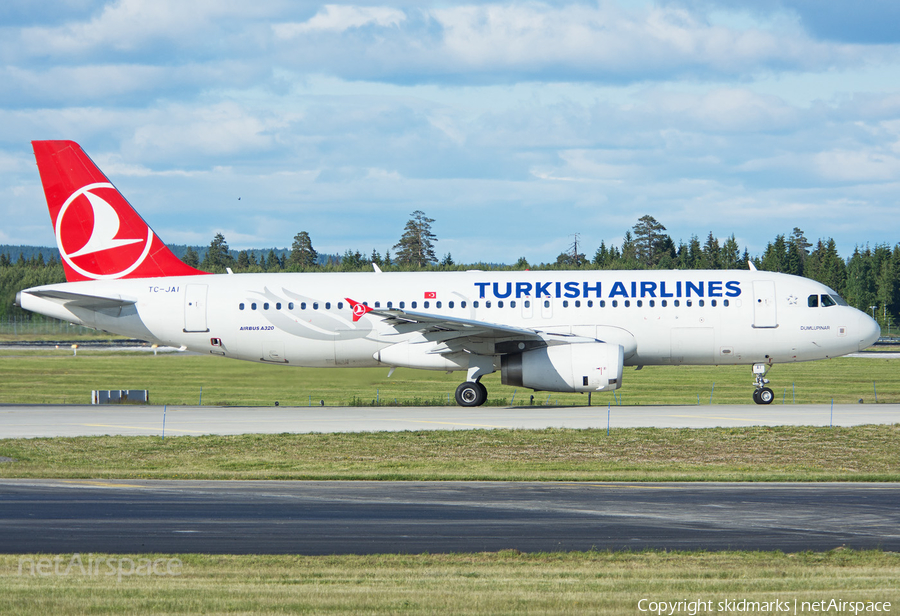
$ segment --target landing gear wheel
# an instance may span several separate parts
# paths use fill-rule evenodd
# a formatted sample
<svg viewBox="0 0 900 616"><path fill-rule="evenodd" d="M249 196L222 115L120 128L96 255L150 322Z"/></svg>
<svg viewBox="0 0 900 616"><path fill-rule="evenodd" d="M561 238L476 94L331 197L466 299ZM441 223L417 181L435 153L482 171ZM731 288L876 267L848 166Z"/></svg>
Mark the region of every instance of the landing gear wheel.
<svg viewBox="0 0 900 616"><path fill-rule="evenodd" d="M762 404L759 397L760 389L755 389L752 394L753 400L756 404Z"/></svg>
<svg viewBox="0 0 900 616"><path fill-rule="evenodd" d="M482 405L485 401L487 397L487 392L485 387L481 384L477 382L471 382L467 381L459 385L455 394L455 399L460 406L467 407L473 407Z"/></svg>
<svg viewBox="0 0 900 616"><path fill-rule="evenodd" d="M487 399L488 393L486 388L480 381L476 383L480 389L481 393L481 401L479 404L479 406L485 403Z"/></svg>
<svg viewBox="0 0 900 616"><path fill-rule="evenodd" d="M766 387L761 389L757 393L757 403L759 404L768 405L773 401L774 397L774 392L769 388Z"/></svg>

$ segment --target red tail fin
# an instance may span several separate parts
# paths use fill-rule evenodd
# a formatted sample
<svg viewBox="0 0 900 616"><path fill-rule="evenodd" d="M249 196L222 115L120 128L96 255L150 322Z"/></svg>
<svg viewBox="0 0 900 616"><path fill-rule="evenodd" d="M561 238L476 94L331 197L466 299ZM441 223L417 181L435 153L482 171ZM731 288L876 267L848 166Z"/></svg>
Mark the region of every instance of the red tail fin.
<svg viewBox="0 0 900 616"><path fill-rule="evenodd" d="M77 143L70 141L34 141L32 143L66 276L69 282L98 279L139 278L196 275L206 273L184 264L172 253L86 154Z"/></svg>

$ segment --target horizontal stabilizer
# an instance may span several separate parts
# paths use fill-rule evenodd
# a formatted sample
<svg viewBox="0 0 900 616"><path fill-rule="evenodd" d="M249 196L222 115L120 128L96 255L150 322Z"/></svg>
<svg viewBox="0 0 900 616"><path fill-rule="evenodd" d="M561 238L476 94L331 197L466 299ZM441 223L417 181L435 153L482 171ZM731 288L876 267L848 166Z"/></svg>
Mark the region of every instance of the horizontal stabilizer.
<svg viewBox="0 0 900 616"><path fill-rule="evenodd" d="M108 308L119 308L135 304L136 300L89 295L57 290L30 290L26 292L33 296L56 301L61 304L74 306L96 310Z"/></svg>

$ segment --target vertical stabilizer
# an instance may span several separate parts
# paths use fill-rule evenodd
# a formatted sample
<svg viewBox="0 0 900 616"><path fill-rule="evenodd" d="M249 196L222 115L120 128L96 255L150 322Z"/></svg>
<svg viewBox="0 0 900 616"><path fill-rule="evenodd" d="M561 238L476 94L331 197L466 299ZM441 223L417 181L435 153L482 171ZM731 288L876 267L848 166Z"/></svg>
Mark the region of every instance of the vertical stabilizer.
<svg viewBox="0 0 900 616"><path fill-rule="evenodd" d="M86 154L77 143L70 141L34 141L32 143L58 246L68 281L198 275L206 273L187 265L176 257Z"/></svg>

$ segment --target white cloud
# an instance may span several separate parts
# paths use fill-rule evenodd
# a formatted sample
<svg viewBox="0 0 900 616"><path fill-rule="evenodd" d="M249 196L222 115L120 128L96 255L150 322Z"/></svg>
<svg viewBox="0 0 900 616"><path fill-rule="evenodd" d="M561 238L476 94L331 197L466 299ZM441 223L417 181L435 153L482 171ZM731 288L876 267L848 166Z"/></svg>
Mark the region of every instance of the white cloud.
<svg viewBox="0 0 900 616"><path fill-rule="evenodd" d="M325 5L317 14L305 22L297 23L282 23L273 25L272 29L277 38L284 39L290 39L304 34L316 32L325 32L340 33L352 28L359 28L369 25L374 25L384 28L400 25L406 19L406 15L400 10L384 7L367 7L332 5Z"/></svg>
<svg viewBox="0 0 900 616"><path fill-rule="evenodd" d="M121 51L133 51L153 40L164 40L189 45L196 35L213 21L222 17L241 18L253 17L259 11L252 5L234 0L192 0L186 3L179 0L119 0L106 5L99 14L87 21L76 21L54 27L29 27L21 30L22 41L27 50L35 54L62 54L79 53L98 48Z"/></svg>
<svg viewBox="0 0 900 616"><path fill-rule="evenodd" d="M159 111L156 117L137 128L128 143L136 150L153 152L154 157L164 156L186 151L221 156L263 149L272 144L272 137L267 132L267 123L234 103L224 102L204 107L171 106Z"/></svg>
<svg viewBox="0 0 900 616"><path fill-rule="evenodd" d="M823 179L830 181L860 182L881 181L895 181L900 175L900 158L879 152L862 150L853 151L843 150L826 151L815 156L814 161L818 172Z"/></svg>

